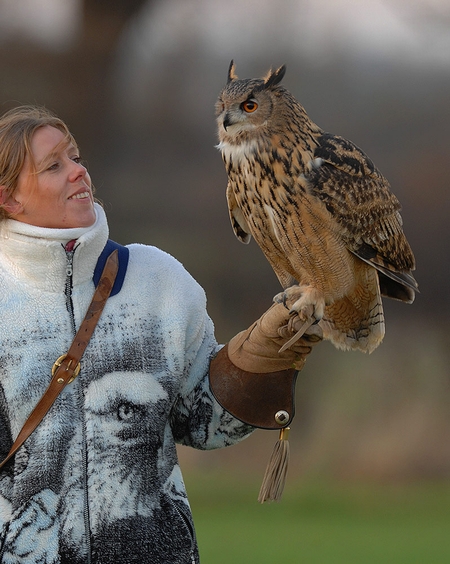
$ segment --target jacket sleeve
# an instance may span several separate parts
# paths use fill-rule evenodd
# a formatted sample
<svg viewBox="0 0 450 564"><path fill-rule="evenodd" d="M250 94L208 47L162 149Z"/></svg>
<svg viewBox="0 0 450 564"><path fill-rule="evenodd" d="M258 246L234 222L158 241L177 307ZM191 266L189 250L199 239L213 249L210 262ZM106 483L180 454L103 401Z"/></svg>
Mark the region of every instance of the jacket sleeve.
<svg viewBox="0 0 450 564"><path fill-rule="evenodd" d="M191 344L187 348L187 359L183 386L171 414L171 428L176 442L202 450L216 449L235 444L247 436L253 431L254 427L241 421L221 406L212 393L209 381L209 368L211 359L215 357L220 349L213 335L213 324L205 313L204 323Z"/></svg>
<svg viewBox="0 0 450 564"><path fill-rule="evenodd" d="M294 415L295 407L294 399L297 371L293 369L261 374L247 372L233 365L227 354L227 344L222 348L208 346L209 338L204 339L186 380L194 383L179 399L172 414L172 426L176 442L200 449L213 449L235 444L250 434L256 427L266 429L280 429L289 425Z"/></svg>

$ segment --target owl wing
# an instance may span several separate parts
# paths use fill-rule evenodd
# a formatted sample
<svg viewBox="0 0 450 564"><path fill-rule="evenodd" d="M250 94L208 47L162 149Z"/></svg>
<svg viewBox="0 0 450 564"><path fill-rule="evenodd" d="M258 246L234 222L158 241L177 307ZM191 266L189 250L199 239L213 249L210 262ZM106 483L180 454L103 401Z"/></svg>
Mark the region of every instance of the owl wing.
<svg viewBox="0 0 450 564"><path fill-rule="evenodd" d="M251 233L247 222L241 210L238 206L234 193L231 181L229 181L227 187L226 193L227 199L230 218L233 229L236 236L242 243L247 244L251 241Z"/></svg>
<svg viewBox="0 0 450 564"><path fill-rule="evenodd" d="M379 270L380 286L383 294L404 301L411 302L418 287L417 283L411 273L415 266L414 256L402 230L402 220L399 212L401 208L399 201L391 192L389 184L365 153L350 141L324 132L318 139L319 144L314 154L311 171L307 176L310 192L322 201L337 223L341 235L349 251Z"/></svg>

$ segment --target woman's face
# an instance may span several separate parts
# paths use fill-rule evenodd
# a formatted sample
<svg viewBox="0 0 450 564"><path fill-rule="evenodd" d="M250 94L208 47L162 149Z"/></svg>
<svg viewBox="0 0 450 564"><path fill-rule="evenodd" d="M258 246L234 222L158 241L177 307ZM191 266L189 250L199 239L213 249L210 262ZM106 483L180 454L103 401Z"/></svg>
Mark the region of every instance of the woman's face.
<svg viewBox="0 0 450 564"><path fill-rule="evenodd" d="M35 165L35 170L28 156L19 175L16 189L13 195L14 202L10 204L9 214L11 218L26 223L41 227L54 228L63 228L86 227L93 225L96 218L90 177L85 167L81 164L78 149L72 145L64 142L65 136L63 132L51 126L45 126L37 129L32 138L30 147Z"/></svg>

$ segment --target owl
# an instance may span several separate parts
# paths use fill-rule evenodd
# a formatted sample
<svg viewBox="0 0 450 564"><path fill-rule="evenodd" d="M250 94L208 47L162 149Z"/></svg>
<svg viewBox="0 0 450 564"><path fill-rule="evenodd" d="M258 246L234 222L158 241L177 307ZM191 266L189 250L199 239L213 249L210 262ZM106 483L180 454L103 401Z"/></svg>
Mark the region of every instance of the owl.
<svg viewBox="0 0 450 564"><path fill-rule="evenodd" d="M267 258L284 290L274 300L289 303L291 314L301 320L303 325L294 339L299 337L312 323L319 323L325 337L339 349L372 352L382 341L385 329L381 295L412 304L419 287L411 272L416 268L414 256L403 232L399 201L392 193L388 182L365 153L349 140L326 132L314 123L294 96L280 84L287 68L283 65L260 79L238 79L233 61L229 67L227 83L218 97L216 111L220 151L228 174L227 199L231 222L237 238L247 244L252 236Z"/></svg>

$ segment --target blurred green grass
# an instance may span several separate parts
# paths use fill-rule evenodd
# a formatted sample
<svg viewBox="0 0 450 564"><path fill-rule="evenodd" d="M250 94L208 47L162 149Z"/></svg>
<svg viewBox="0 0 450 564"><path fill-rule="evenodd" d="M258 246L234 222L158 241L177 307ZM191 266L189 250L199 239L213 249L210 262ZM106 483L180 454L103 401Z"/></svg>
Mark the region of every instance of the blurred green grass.
<svg viewBox="0 0 450 564"><path fill-rule="evenodd" d="M450 483L375 484L298 482L287 485L281 502L261 505L256 501L259 484L237 476L233 477L212 473L199 476L189 475L185 477L195 522L202 564L264 564L275 563L292 564L442 564L450 562Z"/></svg>

